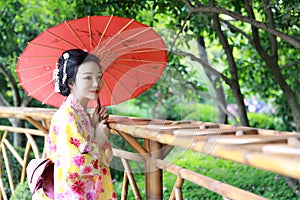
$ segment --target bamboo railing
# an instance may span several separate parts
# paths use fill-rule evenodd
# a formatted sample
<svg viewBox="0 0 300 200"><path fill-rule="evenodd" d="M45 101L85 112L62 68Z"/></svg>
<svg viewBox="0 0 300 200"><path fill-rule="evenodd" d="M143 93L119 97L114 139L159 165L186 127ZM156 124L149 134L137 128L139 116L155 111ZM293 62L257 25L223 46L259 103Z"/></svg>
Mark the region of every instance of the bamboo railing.
<svg viewBox="0 0 300 200"><path fill-rule="evenodd" d="M251 128L245 127L194 121L184 121L180 122L164 120L136 118L132 117L110 116L108 123L112 133L121 136L132 148L136 152L130 152L119 149L113 149L114 156L120 158L124 168L124 175L121 200L127 199L128 189L130 185L136 199L142 199L132 171L128 161L134 161L144 164L146 193L146 199L162 199L163 195L162 182L163 184L162 172L167 171L177 176L169 199L183 199L182 188L187 180L208 189L220 195L225 199L265 199L265 198L241 189L189 170L186 166L177 166L167 162L164 158L171 152L174 147L177 147L214 156L262 169L288 177L296 179L300 179L300 134L296 133ZM14 192L15 185L13 183L9 162L7 156L7 150L9 150L17 160L22 168L22 174L20 178L20 183L24 182L26 175L25 169L28 162L28 155L32 149L36 158L42 157L46 154L39 152L33 136L37 136L44 137L45 144L51 118L55 110L51 109L29 108L22 108L0 107L0 118L16 118L26 120L33 125L36 129L12 127L0 125L1 137L0 145L6 171L4 172L0 171L0 182L1 194L0 199L7 199L8 195L3 185L2 174L7 173L11 191ZM24 155L19 155L12 145L8 141L7 136L11 133L15 133L24 134L28 138ZM138 140L138 138L144 140L142 145Z"/></svg>

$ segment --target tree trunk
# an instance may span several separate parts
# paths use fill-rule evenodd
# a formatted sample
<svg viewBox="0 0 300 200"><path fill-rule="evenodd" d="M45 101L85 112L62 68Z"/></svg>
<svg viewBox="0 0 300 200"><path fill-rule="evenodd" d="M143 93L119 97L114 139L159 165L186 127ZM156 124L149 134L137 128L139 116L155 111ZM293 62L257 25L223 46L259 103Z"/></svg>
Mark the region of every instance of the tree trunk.
<svg viewBox="0 0 300 200"><path fill-rule="evenodd" d="M224 50L228 60L229 70L231 76L232 82L230 86L232 90L234 96L236 100L236 102L238 106L238 113L240 120L240 124L244 126L249 126L249 123L247 115L246 107L244 103L244 98L241 92L240 87L238 81L239 80L237 67L233 56L232 49L229 44L226 35L223 33L221 28L219 16L216 14L212 14L213 22L213 29L215 30L218 37L219 38ZM215 7L215 0L209 0L211 7Z"/></svg>
<svg viewBox="0 0 300 200"><path fill-rule="evenodd" d="M25 147L26 143L26 138L24 134L17 133L13 133L13 145L16 147ZM23 120L17 119L11 119L9 120L12 126L15 127L24 127L25 124Z"/></svg>
<svg viewBox="0 0 300 200"><path fill-rule="evenodd" d="M215 91L213 92L215 96L213 99L214 100L218 115L218 123L227 124L228 122L227 118L226 105L226 100L225 98L223 86L221 84L221 79L219 78L204 67L204 70L208 79L210 80L212 88ZM207 63L208 63L208 61L206 49L204 39L201 35L201 37L197 37L197 44L199 52L199 57Z"/></svg>
<svg viewBox="0 0 300 200"><path fill-rule="evenodd" d="M266 62L268 66L272 71L276 80L283 92L286 97L291 110L292 117L295 124L295 128L297 132L300 132L300 105L298 99L296 95L289 85L288 85L283 76L276 60L271 57L268 58L270 59L266 59Z"/></svg>

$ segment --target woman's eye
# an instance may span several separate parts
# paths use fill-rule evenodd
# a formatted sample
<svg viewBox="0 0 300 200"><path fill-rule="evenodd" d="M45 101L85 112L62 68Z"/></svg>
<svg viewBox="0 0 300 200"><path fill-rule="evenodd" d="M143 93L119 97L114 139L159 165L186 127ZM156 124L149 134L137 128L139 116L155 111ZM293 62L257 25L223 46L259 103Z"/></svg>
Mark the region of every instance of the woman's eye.
<svg viewBox="0 0 300 200"><path fill-rule="evenodd" d="M85 77L85 79L90 80L91 80L91 77Z"/></svg>
<svg viewBox="0 0 300 200"><path fill-rule="evenodd" d="M100 75L96 78L99 80L103 79L102 78L102 75Z"/></svg>

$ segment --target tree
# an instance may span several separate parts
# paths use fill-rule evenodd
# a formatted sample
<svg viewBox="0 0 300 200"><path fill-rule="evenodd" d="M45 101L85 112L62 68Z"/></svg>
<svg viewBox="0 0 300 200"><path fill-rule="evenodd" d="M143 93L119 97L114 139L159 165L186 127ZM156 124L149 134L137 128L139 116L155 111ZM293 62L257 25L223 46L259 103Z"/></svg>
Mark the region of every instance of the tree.
<svg viewBox="0 0 300 200"><path fill-rule="evenodd" d="M300 48L300 42L296 37L299 23L293 20L299 11L299 2L284 2L280 3L276 2L264 1L263 4L250 1L241 2L239 1L233 1L219 2L219 5L213 0L206 2L206 5L202 4L197 1L182 0L189 9L192 14L198 14L207 19L211 22L212 26L222 45L227 58L231 79L234 84L229 84L235 97L240 109L239 115L241 119L242 124L247 125L247 121L245 113L245 107L242 101L243 96L240 90L238 75L242 73L238 69L235 58L233 53L235 46L239 47L238 41L232 42L228 36L238 33L247 39L249 43L256 49L256 52L264 62L265 66L269 68L273 75L276 81L286 98L292 114L296 130L300 130L300 123L299 119L300 111L298 96L300 95L287 82L289 78L284 76L279 65L279 59L278 52L280 48L292 50L296 54ZM290 55L284 54L286 58L286 65L291 60ZM248 26L251 26L251 31L246 32L242 29ZM287 18L283 21L281 13L288 14ZM282 44L277 42L278 38L282 39L286 43ZM264 23L255 19L262 18ZM254 10L259 13L254 16Z"/></svg>

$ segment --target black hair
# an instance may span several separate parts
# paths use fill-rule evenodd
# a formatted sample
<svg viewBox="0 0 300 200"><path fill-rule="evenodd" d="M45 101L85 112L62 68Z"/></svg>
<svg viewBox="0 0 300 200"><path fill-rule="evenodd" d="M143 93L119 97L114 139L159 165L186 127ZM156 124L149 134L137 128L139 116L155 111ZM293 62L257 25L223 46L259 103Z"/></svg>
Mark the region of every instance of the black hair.
<svg viewBox="0 0 300 200"><path fill-rule="evenodd" d="M64 96L68 96L69 95L71 91L70 84L75 82L79 66L84 63L92 61L98 64L101 69L99 58L94 55L80 49L72 49L64 52L62 54L58 60L58 64L59 72L58 74L59 78L59 86L60 94ZM63 84L63 80L64 72L63 74L64 63L67 62L66 68L66 72L67 76ZM66 53L70 54L66 61L66 59L62 56Z"/></svg>

